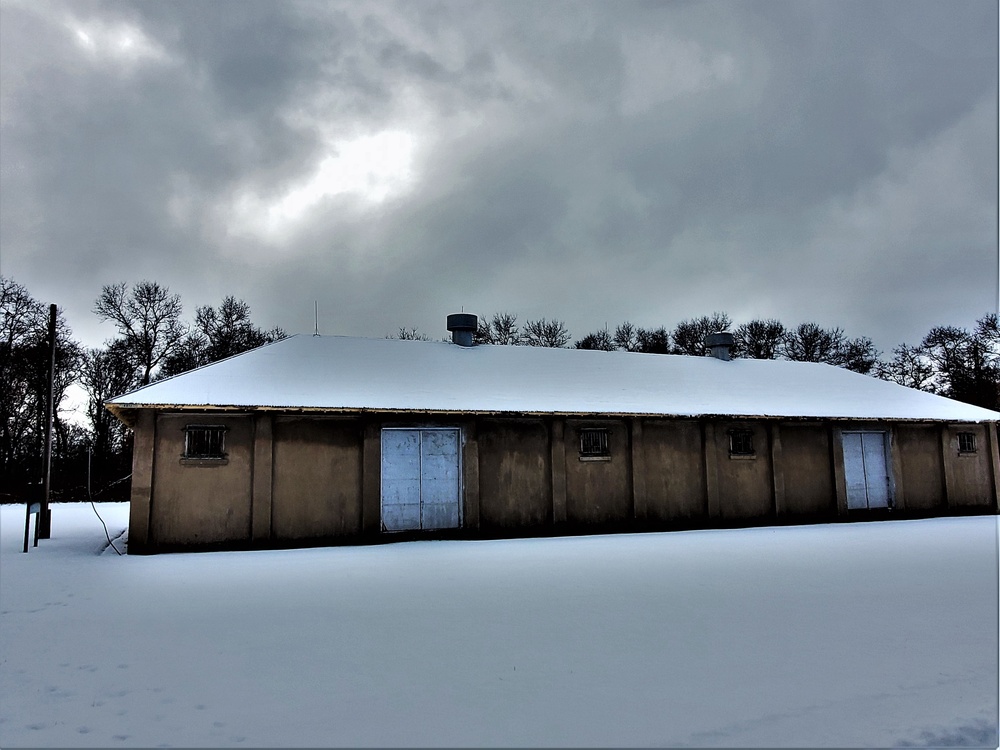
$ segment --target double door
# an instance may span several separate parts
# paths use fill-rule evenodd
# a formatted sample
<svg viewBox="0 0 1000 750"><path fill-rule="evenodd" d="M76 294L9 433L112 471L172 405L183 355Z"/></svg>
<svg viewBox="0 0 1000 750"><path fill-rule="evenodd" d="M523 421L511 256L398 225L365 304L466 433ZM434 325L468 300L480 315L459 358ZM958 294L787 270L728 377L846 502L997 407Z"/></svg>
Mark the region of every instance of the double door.
<svg viewBox="0 0 1000 750"><path fill-rule="evenodd" d="M887 436L885 432L842 432L846 483L847 487L847 504L849 509L886 508L890 506L891 490L889 470Z"/></svg>
<svg viewBox="0 0 1000 750"><path fill-rule="evenodd" d="M382 530L387 531L458 528L462 523L460 430L456 428L383 428L381 439L381 508Z"/></svg>

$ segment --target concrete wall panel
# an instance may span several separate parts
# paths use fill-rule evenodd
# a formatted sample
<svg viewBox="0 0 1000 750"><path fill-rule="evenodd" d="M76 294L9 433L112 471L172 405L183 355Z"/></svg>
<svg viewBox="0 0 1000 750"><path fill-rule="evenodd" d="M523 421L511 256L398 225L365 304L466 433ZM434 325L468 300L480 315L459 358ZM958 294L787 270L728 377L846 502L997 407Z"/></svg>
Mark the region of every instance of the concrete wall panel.
<svg viewBox="0 0 1000 750"><path fill-rule="evenodd" d="M781 472L784 483L783 505L781 515L836 513L837 509L828 430L824 425L798 425L791 423L781 425L781 441L782 451L780 465L776 470Z"/></svg>
<svg viewBox="0 0 1000 750"><path fill-rule="evenodd" d="M251 488L252 484L253 426L250 416L239 416L160 414L156 421L156 446L153 475L153 491L150 514L150 543L162 545L193 545L245 541L251 538ZM224 461L184 459L185 433L184 427L193 424L226 426L225 449L228 455Z"/></svg>
<svg viewBox="0 0 1000 750"><path fill-rule="evenodd" d="M945 427L944 460L947 464L948 482L948 505L957 507L972 506L996 507L989 450L990 446L985 425L963 425ZM975 452L959 452L959 436L961 432L973 434L976 448Z"/></svg>
<svg viewBox="0 0 1000 750"><path fill-rule="evenodd" d="M942 468L940 427L936 425L899 425L894 428L895 439L893 449L898 455L901 468L900 475L894 478L898 486L902 486L906 510L924 510L945 506L944 479Z"/></svg>
<svg viewBox="0 0 1000 750"><path fill-rule="evenodd" d="M544 421L538 420L482 420L478 426L477 434L479 466L479 524L482 529L512 529L549 524L552 520L551 474L548 430Z"/></svg>
<svg viewBox="0 0 1000 750"><path fill-rule="evenodd" d="M590 524L626 521L633 517L632 505L630 448L627 427L623 420L567 420L564 435L566 470L566 499L567 521L571 523ZM602 428L608 430L608 442L610 453L608 460L586 460L580 456L580 431L589 428Z"/></svg>
<svg viewBox="0 0 1000 750"><path fill-rule="evenodd" d="M846 513L841 432L881 430L891 434L891 470L898 509L922 514L949 509L995 510L1000 462L993 425L784 422L730 419L511 417L490 416L441 422L463 430L464 506L468 528L501 531L558 529L563 522L601 529L603 523L619 527L633 519L704 524L785 520ZM378 532L381 475L379 437L384 426L427 426L427 415L314 416L305 414L145 413L137 420L130 537L135 552L156 551L158 547L293 542ZM226 426L226 460L184 459L185 425ZM581 456L581 431L590 428L607 429L607 456ZM743 455L731 451L730 431L742 429L753 432L753 454ZM973 433L976 451L959 451L959 434Z"/></svg>
<svg viewBox="0 0 1000 750"><path fill-rule="evenodd" d="M363 426L358 420L283 417L275 420L272 513L272 535L276 540L295 540L361 533L362 528L362 490Z"/></svg>
<svg viewBox="0 0 1000 750"><path fill-rule="evenodd" d="M726 520L749 519L759 518L773 514L774 509L769 438L766 424L744 421L718 422L715 431L720 516ZM730 434L731 430L750 430L753 434L753 444L754 452L752 456L733 455L730 450Z"/></svg>
<svg viewBox="0 0 1000 750"><path fill-rule="evenodd" d="M151 410L145 409L140 411L134 427L133 450L133 461L131 481L128 549L130 553L139 554L147 552L150 544L156 541L149 538L151 504L153 488L153 473L156 445L156 414Z"/></svg>
<svg viewBox="0 0 1000 750"><path fill-rule="evenodd" d="M646 475L645 479L646 517L657 521L682 520L707 517L707 506L702 446L702 430L696 421L646 420L643 424L643 453Z"/></svg>

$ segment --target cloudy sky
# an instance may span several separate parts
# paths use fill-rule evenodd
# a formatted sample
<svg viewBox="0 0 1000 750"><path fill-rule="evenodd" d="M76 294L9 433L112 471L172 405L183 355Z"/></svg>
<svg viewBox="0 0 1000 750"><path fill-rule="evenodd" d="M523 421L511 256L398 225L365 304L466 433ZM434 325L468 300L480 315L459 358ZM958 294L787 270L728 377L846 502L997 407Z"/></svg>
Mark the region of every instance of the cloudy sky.
<svg viewBox="0 0 1000 750"><path fill-rule="evenodd" d="M187 314L230 293L249 302L258 325L311 333L315 299L323 333L382 336L404 325L443 338L445 314L461 311L564 319L576 339L607 324L666 325L721 309L740 321L773 315L787 324L810 320L872 337L881 349L919 340L933 324L968 325L997 306L998 14L996 0L784 2L253 2L62 2L3 0L0 6L0 269L43 302L62 305L77 337L94 346L115 333L89 311L103 283L152 279L181 294Z"/></svg>

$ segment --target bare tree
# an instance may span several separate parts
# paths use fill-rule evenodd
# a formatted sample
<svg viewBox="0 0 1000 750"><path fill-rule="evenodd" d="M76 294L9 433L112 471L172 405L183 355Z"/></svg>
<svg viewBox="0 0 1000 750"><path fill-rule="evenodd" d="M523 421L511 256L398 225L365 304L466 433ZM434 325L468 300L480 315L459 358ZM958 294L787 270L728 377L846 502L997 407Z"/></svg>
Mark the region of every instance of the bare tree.
<svg viewBox="0 0 1000 750"><path fill-rule="evenodd" d="M429 337L424 334L418 332L418 328L414 327L408 328L400 327L395 338L402 340L409 340L430 341Z"/></svg>
<svg viewBox="0 0 1000 750"><path fill-rule="evenodd" d="M278 327L266 332L252 324L249 304L228 294L217 309L207 305L196 308L195 327L189 331L165 359L159 373L161 377L170 376L229 357L286 337L285 332Z"/></svg>
<svg viewBox="0 0 1000 750"><path fill-rule="evenodd" d="M921 347L935 367L935 391L955 399L992 409L1000 408L1000 329L996 314L988 314L977 321L976 328L972 332L952 326L934 327L923 340Z"/></svg>
<svg viewBox="0 0 1000 750"><path fill-rule="evenodd" d="M609 351L615 351L617 348L607 328L606 327L593 333L588 334L581 339L575 342L574 346L578 349L583 349Z"/></svg>
<svg viewBox="0 0 1000 750"><path fill-rule="evenodd" d="M95 442L95 450L99 452L118 448L115 438L120 436L112 434L111 427L118 423L103 406L106 401L129 391L139 384L139 376L125 349L125 343L121 338L110 343L103 349L91 349L85 353L80 370L80 384L88 394L88 406L87 411Z"/></svg>
<svg viewBox="0 0 1000 750"><path fill-rule="evenodd" d="M775 319L756 319L740 325L734 331L736 346L735 352L737 356L756 359L776 359L785 331L785 327L781 322Z"/></svg>
<svg viewBox="0 0 1000 750"><path fill-rule="evenodd" d="M812 362L825 362L831 364L840 364L840 354L845 338L841 328L823 329L817 323L807 322L799 325L795 328L786 331L779 348L779 352L783 358L793 361Z"/></svg>
<svg viewBox="0 0 1000 750"><path fill-rule="evenodd" d="M633 352L638 351L639 343L639 330L631 322L626 321L617 326L612 340L616 348L626 351Z"/></svg>
<svg viewBox="0 0 1000 750"><path fill-rule="evenodd" d="M549 321L544 318L537 320L527 321L521 336L521 342L526 345L543 347L558 348L565 346L570 341L570 335L563 322L556 320Z"/></svg>
<svg viewBox="0 0 1000 750"><path fill-rule="evenodd" d="M40 458L43 454L50 362L50 346L47 309L32 297L26 288L9 278L0 277L0 494L12 494L24 490L38 479L41 469ZM61 311L57 311L56 321L53 425L58 439L67 432L59 413L59 407L70 384L76 379L81 356L80 346L72 339L70 330Z"/></svg>
<svg viewBox="0 0 1000 750"><path fill-rule="evenodd" d="M171 295L167 287L148 281L139 281L129 290L124 282L105 286L95 303L94 312L103 320L111 320L117 327L131 354L141 371L141 384L149 384L154 369L175 350L185 335L185 329L179 320L182 308L179 295Z"/></svg>
<svg viewBox="0 0 1000 750"><path fill-rule="evenodd" d="M207 340L208 346L207 354L209 361L215 361L238 354L285 337L286 333L279 328L266 332L252 324L249 304L228 294L217 309L210 306L201 306L196 309L195 327Z"/></svg>
<svg viewBox="0 0 1000 750"><path fill-rule="evenodd" d="M862 374L871 374L878 362L880 354L869 337L860 337L855 339L845 340L842 344L834 364Z"/></svg>
<svg viewBox="0 0 1000 750"><path fill-rule="evenodd" d="M705 338L712 333L728 330L732 324L732 320L726 312L715 312L710 316L703 316L690 320L683 321L677 325L673 333L673 340L674 344L673 353L700 356L706 355Z"/></svg>
<svg viewBox="0 0 1000 750"><path fill-rule="evenodd" d="M189 331L184 336L164 359L157 372L156 379L161 379L171 377L189 371L207 364L211 361L208 354L208 340L198 331Z"/></svg>
<svg viewBox="0 0 1000 750"><path fill-rule="evenodd" d="M521 335L518 327L516 314L504 312L493 314L492 318L488 320L484 319L480 321L474 338L476 343L481 344L510 345L516 345L521 343Z"/></svg>
<svg viewBox="0 0 1000 750"><path fill-rule="evenodd" d="M88 395L87 414L90 426L94 464L94 480L97 487L103 486L112 475L120 475L130 463L131 448L127 428L109 413L103 405L106 401L129 391L139 384L139 375L123 338L112 341L103 349L91 349L84 356L80 371L79 382Z"/></svg>
<svg viewBox="0 0 1000 750"><path fill-rule="evenodd" d="M670 334L665 327L661 326L659 328L653 329L638 328L637 333L637 351L645 353L668 354L672 352L671 342L671 338Z"/></svg>
<svg viewBox="0 0 1000 750"><path fill-rule="evenodd" d="M928 391L934 391L933 381L935 374L934 366L922 347L903 344L893 348L893 357L889 362L877 362L873 374L881 379L888 380L907 387Z"/></svg>

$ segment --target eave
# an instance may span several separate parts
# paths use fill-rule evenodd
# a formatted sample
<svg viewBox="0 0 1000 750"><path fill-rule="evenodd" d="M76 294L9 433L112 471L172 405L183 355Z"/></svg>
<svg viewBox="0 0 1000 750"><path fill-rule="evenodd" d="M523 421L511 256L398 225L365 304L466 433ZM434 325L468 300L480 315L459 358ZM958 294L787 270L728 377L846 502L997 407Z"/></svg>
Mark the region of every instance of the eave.
<svg viewBox="0 0 1000 750"><path fill-rule="evenodd" d="M125 425L134 428L139 410L159 412L189 412L306 414L320 416L408 415L448 418L461 417L517 417L604 418L650 418L684 420L710 419L715 420L742 420L796 422L877 423L938 424L993 424L996 420L973 420L872 416L844 416L711 413L616 412L612 411L590 412L577 411L412 409L399 408L286 406L248 405L105 403L105 408Z"/></svg>

